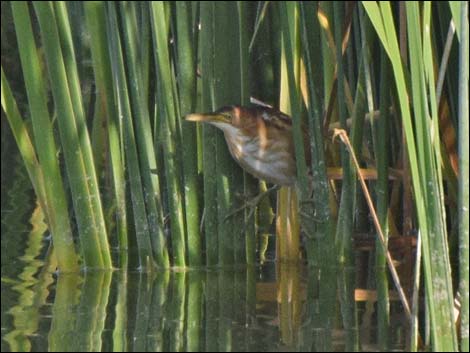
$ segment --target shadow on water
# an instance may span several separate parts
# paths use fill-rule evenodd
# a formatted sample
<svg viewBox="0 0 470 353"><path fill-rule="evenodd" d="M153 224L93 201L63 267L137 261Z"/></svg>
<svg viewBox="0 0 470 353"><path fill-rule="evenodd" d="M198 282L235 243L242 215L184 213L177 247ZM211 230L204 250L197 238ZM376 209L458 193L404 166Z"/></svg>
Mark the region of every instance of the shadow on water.
<svg viewBox="0 0 470 353"><path fill-rule="evenodd" d="M277 264L269 261L262 266L222 269L217 268L182 271L162 271L151 274L131 272L89 272L85 274L59 274L52 272L56 267L46 229L40 209L35 203L27 177L19 161L8 161L14 168L2 168L2 252L1 313L2 351L332 351L373 350L384 345L377 342L376 325L376 296L374 291L357 288L359 269L309 268L302 265ZM389 311L398 317L391 325L389 337L389 349L403 349L406 326L401 321L402 308L393 295ZM10 157L2 146L2 164Z"/></svg>

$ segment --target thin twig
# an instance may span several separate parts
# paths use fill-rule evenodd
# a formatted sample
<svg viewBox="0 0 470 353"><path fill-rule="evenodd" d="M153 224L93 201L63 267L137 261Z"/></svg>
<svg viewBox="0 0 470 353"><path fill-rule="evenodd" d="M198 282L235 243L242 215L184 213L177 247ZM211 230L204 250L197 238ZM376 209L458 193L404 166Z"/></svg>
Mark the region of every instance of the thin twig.
<svg viewBox="0 0 470 353"><path fill-rule="evenodd" d="M409 305L403 289L400 283L399 277L393 264L393 260L389 252L385 243L385 238L379 221L369 192L367 186L363 177L357 160L346 131L342 129L335 129L333 139L339 136L341 140L345 145L349 151L357 171L361 185L377 231L381 243L385 254L388 266L392 276L393 281L398 292L401 301L408 319L411 320L411 314Z"/></svg>

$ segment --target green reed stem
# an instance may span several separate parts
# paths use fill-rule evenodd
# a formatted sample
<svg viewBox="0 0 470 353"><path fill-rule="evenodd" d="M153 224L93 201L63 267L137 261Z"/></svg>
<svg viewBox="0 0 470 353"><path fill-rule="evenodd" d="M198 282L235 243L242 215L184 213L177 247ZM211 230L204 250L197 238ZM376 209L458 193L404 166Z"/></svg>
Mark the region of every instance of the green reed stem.
<svg viewBox="0 0 470 353"><path fill-rule="evenodd" d="M90 189L88 178L94 178L86 169L83 150L80 144L76 117L73 107L67 79L66 70L60 45L59 35L55 20L56 16L50 3L36 2L34 5L41 30L53 95L57 113L57 117L68 177L69 183L71 187L72 199L79 229L82 249L86 267L99 268L110 267L109 263L105 266L104 254L106 254L106 249L102 249L99 234L103 229L98 226L101 221L97 219L98 215L94 214L91 199L100 196Z"/></svg>
<svg viewBox="0 0 470 353"><path fill-rule="evenodd" d="M250 28L249 17L250 13L249 8L249 4L243 1L237 1L238 28L239 58L239 79L240 83L239 90L240 97L239 102L243 105L248 105L250 102L250 84L252 77L250 74L250 57L249 52ZM251 211L247 208L244 213L244 234L234 240L234 249L235 263L240 264L244 263L251 264L255 264L256 250L255 217L249 218ZM249 197L257 192L258 188L258 181L246 172L243 172L243 195Z"/></svg>
<svg viewBox="0 0 470 353"><path fill-rule="evenodd" d="M240 48L238 11L236 2L215 2L213 10L213 22L215 30L212 38L214 45L212 54L214 58L213 65L213 83L214 88L213 105L215 109L240 102L241 83L240 68ZM236 164L228 150L224 135L219 131L216 136L217 187L218 211L219 265L229 265L234 263L236 253L241 256L244 264L244 251L240 251L244 247L245 237L242 211L231 215L233 210L237 208L236 194L243 195L243 174L241 168Z"/></svg>
<svg viewBox="0 0 470 353"><path fill-rule="evenodd" d="M182 146L180 142L179 127L176 114L177 110L177 98L174 94L172 80L172 70L168 48L169 37L167 20L165 17L165 8L163 2L153 2L150 9L152 15L151 19L155 53L155 64L159 79L157 88L159 93L158 95L163 112L165 116L164 121L164 136L165 134L164 147L165 171L168 190L172 241L173 260L175 265L181 267L186 267L186 237L184 217L184 191L182 183L181 156L179 155L178 146Z"/></svg>
<svg viewBox="0 0 470 353"><path fill-rule="evenodd" d="M159 176L151 171L157 169L155 152L148 108L148 96L144 95L146 91L142 84L143 81L142 76L141 60L139 57L139 49L136 45L139 36L138 29L143 26L137 26L136 9L132 3L121 3L120 10L123 15L122 20L124 50L129 82L131 105L138 151L144 196L147 211L147 215L153 251L158 266L163 267L168 267L168 256L163 231L163 213L161 203ZM149 41L151 38L141 38L142 41Z"/></svg>
<svg viewBox="0 0 470 353"><path fill-rule="evenodd" d="M2 66L1 71L1 104L16 142L22 158L40 205L45 215L47 223L51 226L51 221L47 215L51 211L48 207L43 169L36 155L37 153L33 141L20 113L8 81L5 75Z"/></svg>
<svg viewBox="0 0 470 353"><path fill-rule="evenodd" d="M455 328L452 323L452 289L445 227L443 223L444 214L441 202L439 173L431 146L429 104L425 84L422 43L418 3L406 3L406 15L409 41L411 77L411 92L407 91L404 66L400 54L390 3L386 2L381 3L379 8L378 4L364 2L363 5L392 63L406 140L406 145L410 163L411 177L419 226L422 237L422 244L424 264L424 275L431 328L433 349L438 350L448 349L456 351L456 341ZM413 110L414 114L412 119L409 103L410 93L412 93ZM433 90L436 83L430 81L429 85Z"/></svg>
<svg viewBox="0 0 470 353"><path fill-rule="evenodd" d="M106 16L106 10L104 2L86 2L84 5L86 25L90 34L90 46L96 85L102 99L100 104L104 105L104 110L106 118L106 130L108 137L108 144L113 183L113 189L116 206L116 216L117 234L120 251L120 268L127 268L128 236L128 230L126 206L124 160L124 152L121 148L122 124L119 118L116 101L114 96L109 43L107 39Z"/></svg>
<svg viewBox="0 0 470 353"><path fill-rule="evenodd" d="M196 130L194 124L184 123L182 125L183 158L185 201L185 211L188 242L188 262L190 266L200 266L202 263L202 253L200 227L200 216L198 200L198 180L197 159ZM193 30L191 18L191 3L187 1L183 1L175 3L177 22L176 20L177 48L177 59L175 61L179 79L178 83L180 111L181 116L194 112L196 108L196 72L194 44L192 32Z"/></svg>
<svg viewBox="0 0 470 353"><path fill-rule="evenodd" d="M100 192L94 163L94 159L86 122L83 106L81 89L71 31L67 10L64 3L54 3L54 6L60 38L70 94L73 109L75 116L80 146L83 154L83 160L87 176L86 180L90 191L90 201L93 214L95 218L97 235L100 244L104 268L111 268L112 265L102 205Z"/></svg>
<svg viewBox="0 0 470 353"><path fill-rule="evenodd" d="M389 323L390 323L388 286L387 267L384 249L387 249L388 243L388 204L389 200L388 195L388 167L389 163L388 152L388 143L389 139L388 132L389 117L388 115L390 102L389 98L390 94L389 79L389 63L385 53L382 53L380 79L380 117L376 127L377 141L376 155L377 161L377 171L378 175L377 179L376 188L377 216L384 234L384 245L377 236L376 245L376 255L375 259L376 273L376 280L378 311L378 339L381 349L388 350Z"/></svg>
<svg viewBox="0 0 470 353"><path fill-rule="evenodd" d="M206 265L216 265L218 262L218 233L217 210L217 195L216 160L214 157L216 154L216 138L217 132L215 127L203 124L202 130L203 152L204 192L204 217L205 239ZM200 2L201 14L200 49L199 60L201 64L202 88L202 105L201 107L203 111L213 111L215 108L213 104L214 96L213 75L214 45L214 3L210 2Z"/></svg>
<svg viewBox="0 0 470 353"><path fill-rule="evenodd" d="M307 170L305 160L304 137L302 129L302 118L301 109L302 103L300 91L300 65L301 61L300 54L300 39L299 24L298 20L294 20L298 15L299 10L297 4L287 4L281 1L280 6L281 13L285 13L290 16L281 16L281 22L287 70L288 84L288 92L290 103L290 108L292 117L293 135L296 155L297 173L298 182L300 189L301 196L301 201L306 201L306 199L302 199L303 196L308 197L308 187Z"/></svg>
<svg viewBox="0 0 470 353"><path fill-rule="evenodd" d="M343 170L343 179L341 189L341 197L339 213L337 225L336 240L338 244L339 255L338 260L340 264L344 264L351 265L352 261L352 251L353 203L354 187L352 181L350 162L350 158L344 146L341 146L341 162ZM337 85L337 105L339 120L342 128L346 130L346 118L345 95L344 84L345 80L343 59L342 52L342 40L343 36L342 21L342 12L339 4L334 2L334 34L336 46Z"/></svg>
<svg viewBox="0 0 470 353"><path fill-rule="evenodd" d="M293 127L298 123L298 127L292 130L296 153L300 152L302 156L306 156L303 150L303 138L302 133L298 134L296 130L300 129L302 118L300 114L301 109L300 90L300 48L297 11L298 12L296 4L292 3L287 4L281 1L278 7L278 11L283 14L280 16L281 36L281 44L279 108L282 111L292 116ZM277 194L276 236L277 248L277 257L281 262L286 261L292 262L298 261L299 257L300 232L299 223L300 215L296 193L297 191L295 187L282 187ZM300 180L306 178L306 173L302 174L298 169L297 173L298 179L297 185L299 189L305 187L305 183L300 184ZM305 157L297 158L297 163L303 164L305 169ZM308 193L302 193L302 197L308 195ZM296 138L296 134L300 136L300 140Z"/></svg>
<svg viewBox="0 0 470 353"><path fill-rule="evenodd" d="M449 256L445 223L445 214L441 184L442 178L433 149L431 138L435 141L439 139L436 129L437 123L437 106L435 100L435 86L434 77L429 75L429 70L434 70L429 66L426 74L426 62L431 58L430 42L426 53L426 42L431 40L424 35L427 29L421 26L419 22L423 21L423 26L429 27L429 22L426 18L426 8L428 8L428 17L430 13L429 3L425 8L421 19L418 4L407 4L407 22L409 42L411 77L411 85L413 97L414 121L416 129L416 135L418 158L421 167L419 171L427 205L426 220L429 227L429 233L423 233L423 247L424 265L432 275L432 281L426 283L427 300L431 318L433 344L435 348L444 347L450 350L457 349L455 326L443 323L453 321L453 295ZM429 88L433 93L428 96L426 92L426 79L428 80ZM429 111L429 106L434 106L434 116L433 111ZM436 299L436 293L442 293L440 297ZM433 138L429 132L434 130ZM434 121L434 129L430 128ZM433 254L441 254L436 258Z"/></svg>
<svg viewBox="0 0 470 353"><path fill-rule="evenodd" d="M305 63L309 95L308 108L308 121L310 140L310 147L312 159L311 163L313 184L313 199L315 219L315 234L308 237L309 241L308 259L309 265L320 264L325 264L333 259L335 251L334 244L328 236L330 233L331 211L329 203L329 182L327 176L323 132L323 126L320 112L323 111L319 97L319 93L321 90L318 86L323 81L319 78L323 64L321 55L316 54L321 51L321 39L319 22L307 20L315 17L316 4L300 3L301 36L303 45L303 59Z"/></svg>
<svg viewBox="0 0 470 353"><path fill-rule="evenodd" d="M114 4L108 4L107 11L107 29L108 39L110 46L110 54L113 79L114 96L117 103L118 116L122 117L123 127L123 146L127 163L127 168L134 220L135 231L138 252L137 259L139 268L143 270L150 270L153 266L153 258L148 219L145 206L144 191L142 183L137 146L130 104L130 99L124 66L124 62L118 27L116 9Z"/></svg>
<svg viewBox="0 0 470 353"><path fill-rule="evenodd" d="M52 126L49 115L46 101L45 85L41 73L39 58L37 53L29 15L27 3L23 2L12 3L12 11L15 24L20 56L28 99L33 128L34 138L37 148L36 152L44 174L44 184L46 201L48 206L47 211L48 219L57 256L59 269L66 272L78 270L78 260L73 243L66 198L58 160L56 155L57 151L53 134ZM4 101L3 97L6 86L3 82L5 77L2 71L2 106Z"/></svg>

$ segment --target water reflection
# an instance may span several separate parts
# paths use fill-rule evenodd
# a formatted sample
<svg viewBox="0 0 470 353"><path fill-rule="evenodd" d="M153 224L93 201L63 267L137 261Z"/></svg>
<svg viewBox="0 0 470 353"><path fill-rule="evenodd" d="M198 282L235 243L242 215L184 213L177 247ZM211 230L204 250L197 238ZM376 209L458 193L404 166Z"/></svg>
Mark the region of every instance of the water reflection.
<svg viewBox="0 0 470 353"><path fill-rule="evenodd" d="M14 289L20 293L19 303L8 312L13 318L9 327L2 326L3 337L2 350L15 350L36 351L46 349L52 351L281 351L323 351L359 349L357 320L354 309L337 300L338 277L334 269L307 269L301 266L276 266L272 263L263 268L175 272L165 271L152 274L113 272L90 272L83 275L77 274L45 275L28 288ZM353 318L349 327L344 325L349 319L352 312Z"/></svg>

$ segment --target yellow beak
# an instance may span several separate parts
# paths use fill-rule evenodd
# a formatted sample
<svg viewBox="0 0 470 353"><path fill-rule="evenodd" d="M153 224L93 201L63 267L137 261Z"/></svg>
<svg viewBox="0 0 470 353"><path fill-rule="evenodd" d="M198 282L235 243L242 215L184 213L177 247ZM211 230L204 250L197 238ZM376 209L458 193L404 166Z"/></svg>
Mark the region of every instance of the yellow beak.
<svg viewBox="0 0 470 353"><path fill-rule="evenodd" d="M207 113L201 114L195 113L193 114L189 114L185 116L185 120L195 122L199 122L218 123L230 123L230 119L225 115L217 113Z"/></svg>

